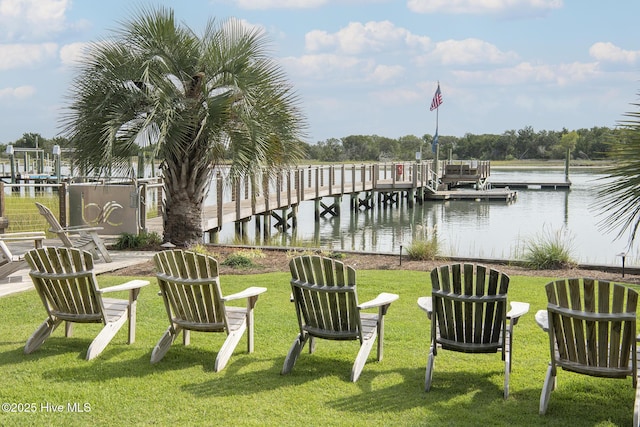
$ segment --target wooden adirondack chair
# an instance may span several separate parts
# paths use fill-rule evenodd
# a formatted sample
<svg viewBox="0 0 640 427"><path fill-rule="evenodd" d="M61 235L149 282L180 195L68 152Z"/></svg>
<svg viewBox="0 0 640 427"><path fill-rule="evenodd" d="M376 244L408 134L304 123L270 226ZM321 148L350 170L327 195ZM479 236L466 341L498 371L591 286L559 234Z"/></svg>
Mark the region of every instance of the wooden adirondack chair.
<svg viewBox="0 0 640 427"><path fill-rule="evenodd" d="M587 278L575 278L563 279L548 283L545 288L548 300L547 310L538 311L535 317L537 324L549 334L550 360L540 398L540 414L546 413L551 393L556 388L556 378L558 366L567 371L598 377L623 378L632 377L636 395L634 406L634 426L639 426L640 392L638 385L638 379L636 331L636 311L639 293L623 285Z"/></svg>
<svg viewBox="0 0 640 427"><path fill-rule="evenodd" d="M28 354L38 349L62 321L66 322L66 336L70 336L72 331L71 323L103 323L104 327L90 345L86 355L87 360L93 359L100 354L127 320L129 320L128 344L134 343L135 338L136 306L140 288L149 284L147 280L135 280L119 285L100 289L93 268L93 258L91 253L74 248L56 247L45 247L28 251L25 255L25 259L31 268L30 276L49 316L28 340L23 351ZM104 294L119 291L129 291L129 300L104 298Z"/></svg>
<svg viewBox="0 0 640 427"><path fill-rule="evenodd" d="M16 233L6 233L0 234L0 279L3 279L17 271L24 268L27 268L27 263L20 257L15 257L5 242L26 241L33 241L36 248L42 247L42 243L45 238L45 232L18 232Z"/></svg>
<svg viewBox="0 0 640 427"><path fill-rule="evenodd" d="M424 310L431 321L431 341L425 376L425 391L429 391L432 381L434 361L438 348L469 353L496 353L500 351L505 364L504 396L505 400L509 393L509 377L511 370L513 328L521 316L529 311L529 303L511 302L511 310L507 313L507 292L510 279L506 274L493 269L488 269L484 266L471 264L453 264L439 267L431 270L432 296L418 298L418 306Z"/></svg>
<svg viewBox="0 0 640 427"><path fill-rule="evenodd" d="M46 219L50 226L49 231L56 234L66 248L76 248L89 251L93 254L95 258L100 254L106 262L111 262L112 260L107 250L103 240L98 233L103 227L84 226L86 225L76 226L62 227L58 220L49 208L37 202L35 202L41 215Z"/></svg>
<svg viewBox="0 0 640 427"><path fill-rule="evenodd" d="M382 360L383 352L384 317L391 303L399 298L397 294L382 293L370 301L358 304L356 289L356 271L351 267L347 267L341 262L328 258L317 256L299 256L290 261L292 296L296 309L300 332L294 341L285 359L282 374L287 374L291 371L307 341L310 340L310 353L314 351L315 344L314 339L319 338L334 340L359 340L360 348L352 369L351 382L357 381L375 341L378 335L377 360ZM366 313L361 311L377 308L377 313Z"/></svg>
<svg viewBox="0 0 640 427"><path fill-rule="evenodd" d="M214 371L218 372L224 368L243 334L247 331L247 350L250 354L254 349L254 329L253 310L260 294L264 293L267 289L263 287L250 287L238 293L223 296L218 275L218 262L213 257L177 249L160 252L153 257L157 271L156 275L169 319L170 325L153 350L150 363L156 363L162 359L177 336L183 330L183 344L188 346L190 339L190 331L209 332L227 332L227 337L215 360ZM246 307L236 307L228 303L237 300L247 300Z"/></svg>

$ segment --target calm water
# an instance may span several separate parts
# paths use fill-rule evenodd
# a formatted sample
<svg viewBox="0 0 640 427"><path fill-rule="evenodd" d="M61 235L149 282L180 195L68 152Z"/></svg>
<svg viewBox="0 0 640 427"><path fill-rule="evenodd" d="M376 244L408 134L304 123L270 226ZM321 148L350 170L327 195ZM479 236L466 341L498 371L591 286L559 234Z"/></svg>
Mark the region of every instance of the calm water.
<svg viewBox="0 0 640 427"><path fill-rule="evenodd" d="M594 210L596 186L602 185L602 172L575 169L570 172L571 190L544 190L538 189L518 190L518 200L514 203L479 201L429 201L410 209L405 205L350 213L348 196L343 198L340 217L325 217L315 224L313 201L300 204L297 234L272 232L273 239L289 245L293 241L319 241L320 246L327 249L399 253L400 245L408 246L414 237L424 234L427 229L435 226L438 238L445 254L451 256L490 258L518 258L526 240L542 234L563 233L572 242L573 258L582 263L620 265L621 259L615 255L626 250L626 239L615 240L615 234L606 234L599 229L598 222L603 218ZM560 181L564 179L564 170L501 170L492 168L491 178L496 181ZM220 242L232 242L234 231L232 225L222 229ZM636 254L629 252L626 265L637 265ZM252 221L248 235L251 239L254 235ZM322 201L328 205L332 199L328 198Z"/></svg>

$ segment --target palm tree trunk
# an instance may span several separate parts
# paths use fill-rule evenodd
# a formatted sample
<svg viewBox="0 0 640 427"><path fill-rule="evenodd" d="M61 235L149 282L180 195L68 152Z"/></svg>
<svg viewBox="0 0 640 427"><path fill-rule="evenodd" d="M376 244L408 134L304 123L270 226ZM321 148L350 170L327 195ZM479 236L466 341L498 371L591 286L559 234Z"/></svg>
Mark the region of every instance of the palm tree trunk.
<svg viewBox="0 0 640 427"><path fill-rule="evenodd" d="M193 161L187 159L177 162L166 162L163 170L165 199L164 204L164 241L170 242L179 247L188 247L202 242L203 233L202 224L204 201L211 182L211 170L206 163L197 160Z"/></svg>
<svg viewBox="0 0 640 427"><path fill-rule="evenodd" d="M164 216L163 220L164 224L164 241L170 242L179 247L188 247L202 242L202 216L203 206L200 201L192 199L187 192L175 191L172 193L165 187L165 194L173 194L172 197L165 199Z"/></svg>

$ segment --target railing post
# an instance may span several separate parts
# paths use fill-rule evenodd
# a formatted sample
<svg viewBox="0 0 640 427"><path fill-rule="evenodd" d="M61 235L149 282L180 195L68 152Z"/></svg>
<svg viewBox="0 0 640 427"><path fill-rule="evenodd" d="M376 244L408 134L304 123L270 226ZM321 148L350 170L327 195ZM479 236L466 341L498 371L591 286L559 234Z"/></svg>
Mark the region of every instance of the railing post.
<svg viewBox="0 0 640 427"><path fill-rule="evenodd" d="M5 205L4 186L4 182L0 181L0 233L4 233L6 231L5 226L9 226L8 220L5 216Z"/></svg>
<svg viewBox="0 0 640 427"><path fill-rule="evenodd" d="M304 177L305 173L304 169L297 169L296 177L297 177L298 197L298 202L305 200L305 181Z"/></svg>
<svg viewBox="0 0 640 427"><path fill-rule="evenodd" d="M138 186L139 191L139 221L138 234L141 230L146 232L146 225L147 203L147 184L148 183L144 182Z"/></svg>
<svg viewBox="0 0 640 427"><path fill-rule="evenodd" d="M277 208L281 207L281 202L282 182L282 173L278 172L276 179L276 183L277 193L276 191Z"/></svg>
<svg viewBox="0 0 640 427"><path fill-rule="evenodd" d="M287 205L289 208L292 204L292 188L291 171L288 171L287 174L287 180L286 178L287 184Z"/></svg>
<svg viewBox="0 0 640 427"><path fill-rule="evenodd" d="M352 164L351 170L352 168L352 174L351 191L354 192L355 192L356 186L355 188L356 178L356 169L355 164Z"/></svg>
<svg viewBox="0 0 640 427"><path fill-rule="evenodd" d="M216 182L216 195L217 211L218 229L221 229L222 225L223 211L223 181L222 176L220 171L217 171Z"/></svg>
<svg viewBox="0 0 640 427"><path fill-rule="evenodd" d="M241 183L239 179L235 184L234 189L234 193L236 194L235 201L236 217L235 215L236 221L239 217L239 215L241 208L241 195L242 197L241 190Z"/></svg>
<svg viewBox="0 0 640 427"><path fill-rule="evenodd" d="M270 211L270 188L269 190L270 182L270 176L266 173L264 173L262 179L263 192L263 196L265 200L265 210L268 214Z"/></svg>
<svg viewBox="0 0 640 427"><path fill-rule="evenodd" d="M66 204L67 197L68 187L67 189L68 184L65 182L63 182L59 192L59 221L62 227L66 227L69 226L68 221L67 202Z"/></svg>

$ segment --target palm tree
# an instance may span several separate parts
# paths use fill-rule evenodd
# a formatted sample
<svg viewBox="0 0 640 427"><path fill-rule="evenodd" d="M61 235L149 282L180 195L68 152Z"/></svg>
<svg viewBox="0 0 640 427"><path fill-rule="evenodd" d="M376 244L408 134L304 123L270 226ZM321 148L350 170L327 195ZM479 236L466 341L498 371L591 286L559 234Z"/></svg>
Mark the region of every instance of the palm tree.
<svg viewBox="0 0 640 427"><path fill-rule="evenodd" d="M640 225L640 111L625 113L626 119L620 122L620 132L615 134L621 138L613 141L610 156L616 162L608 171L606 183L602 185L598 192L598 203L600 210L600 214L605 216L601 223L602 227L608 231L617 231L617 239L629 231L629 246L634 242ZM640 107L640 104L631 104L636 107Z"/></svg>
<svg viewBox="0 0 640 427"><path fill-rule="evenodd" d="M72 84L70 108L63 118L63 131L75 149L75 156L89 174L103 175L126 166L132 155L136 155L142 146L151 146L161 162L164 186L164 240L180 246L188 246L202 240L201 222L203 206L216 166L229 160L231 177L268 175L277 169L295 163L301 156L305 120L298 106L298 99L280 67L268 57L266 35L258 29L248 29L234 18L220 23L211 19L200 37L185 25L176 23L172 10L165 8L139 9L131 21L123 23L111 38L91 44Z"/></svg>

